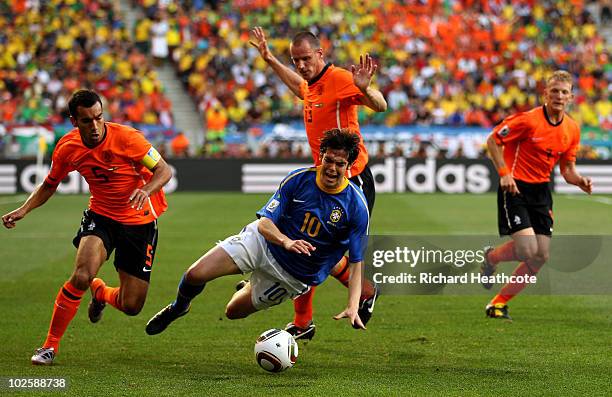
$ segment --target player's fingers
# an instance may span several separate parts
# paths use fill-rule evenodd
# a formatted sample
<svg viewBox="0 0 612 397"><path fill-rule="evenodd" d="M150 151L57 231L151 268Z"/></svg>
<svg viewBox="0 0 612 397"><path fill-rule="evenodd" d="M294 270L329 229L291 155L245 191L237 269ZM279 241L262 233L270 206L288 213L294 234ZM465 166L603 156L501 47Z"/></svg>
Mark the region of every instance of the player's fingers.
<svg viewBox="0 0 612 397"><path fill-rule="evenodd" d="M339 320L343 318L346 318L347 316L346 311L344 311L334 316L333 317L334 320Z"/></svg>
<svg viewBox="0 0 612 397"><path fill-rule="evenodd" d="M353 320L352 318L352 325L356 326L360 329L364 329L365 330L366 328L359 316L358 313Z"/></svg>

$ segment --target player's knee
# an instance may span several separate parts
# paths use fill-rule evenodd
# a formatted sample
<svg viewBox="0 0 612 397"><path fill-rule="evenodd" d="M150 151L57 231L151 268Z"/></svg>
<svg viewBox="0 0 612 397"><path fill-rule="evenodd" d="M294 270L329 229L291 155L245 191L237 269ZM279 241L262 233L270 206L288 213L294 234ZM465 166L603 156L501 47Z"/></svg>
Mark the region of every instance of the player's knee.
<svg viewBox="0 0 612 397"><path fill-rule="evenodd" d="M199 271L194 268L195 267L190 267L185 273L185 279L189 284L194 285L200 285L207 281L202 279L202 275L197 272Z"/></svg>
<svg viewBox="0 0 612 397"><path fill-rule="evenodd" d="M139 302L133 302L135 301L129 302L122 302L122 312L129 316L134 316L138 315L141 311L144 305L143 303Z"/></svg>
<svg viewBox="0 0 612 397"><path fill-rule="evenodd" d="M547 252L538 252L531 260L531 264L539 270L539 268L545 264L548 261L549 257L549 253Z"/></svg>
<svg viewBox="0 0 612 397"><path fill-rule="evenodd" d="M537 249L537 245L526 244L526 245L519 246L515 248L516 250L516 255L518 260L523 261L530 261L534 260L538 253Z"/></svg>
<svg viewBox="0 0 612 397"><path fill-rule="evenodd" d="M86 268L77 266L70 280L71 284L75 287L81 290L86 290L89 288L90 284L94 277L94 275L89 272Z"/></svg>
<svg viewBox="0 0 612 397"><path fill-rule="evenodd" d="M247 313L236 305L232 305L230 304L226 306L225 312L225 316L229 319L231 320L235 319L239 319L247 317L248 315Z"/></svg>

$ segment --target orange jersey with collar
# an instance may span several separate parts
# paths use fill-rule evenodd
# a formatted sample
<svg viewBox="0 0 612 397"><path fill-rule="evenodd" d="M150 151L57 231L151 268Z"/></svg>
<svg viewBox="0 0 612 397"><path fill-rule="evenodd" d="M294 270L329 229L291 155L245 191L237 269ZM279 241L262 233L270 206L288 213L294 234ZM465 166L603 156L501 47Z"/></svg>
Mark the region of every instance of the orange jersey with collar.
<svg viewBox="0 0 612 397"><path fill-rule="evenodd" d="M560 122L556 124L551 123L546 113L545 107L541 106L529 111L518 113L507 118L493 130L492 135L498 145L503 145L503 152L505 163L509 168L514 179L530 183L541 183L549 181L551 172L558 161L575 162L580 140L580 129L577 123L566 114Z"/></svg>
<svg viewBox="0 0 612 397"><path fill-rule="evenodd" d="M368 163L368 156L359 127L357 106L362 104L363 93L354 85L352 73L344 69L328 64L316 78L309 82L303 81L300 88L304 102L303 114L307 137L315 164L320 166L320 141L325 131L335 128L345 128L357 133L360 137L359 156L348 171L349 178L360 174Z"/></svg>
<svg viewBox="0 0 612 397"><path fill-rule="evenodd" d="M93 211L123 224L133 225L151 223L167 209L167 204L163 190L154 193L140 211L130 206L129 197L135 189L143 187L152 177L153 173L140 162L152 147L140 131L127 126L105 122L106 134L103 141L94 148L88 148L83 144L79 131L75 128L60 139L53 153L51 169L45 180L49 185L56 186L72 171L77 170L88 182L91 195L88 207Z"/></svg>

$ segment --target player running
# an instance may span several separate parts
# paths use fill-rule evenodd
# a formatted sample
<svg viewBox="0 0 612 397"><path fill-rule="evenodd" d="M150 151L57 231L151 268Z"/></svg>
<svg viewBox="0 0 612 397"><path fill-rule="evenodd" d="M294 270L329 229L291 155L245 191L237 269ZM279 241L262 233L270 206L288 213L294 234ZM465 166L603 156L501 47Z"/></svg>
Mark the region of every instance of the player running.
<svg viewBox="0 0 612 397"><path fill-rule="evenodd" d="M550 175L556 163L560 163L561 174L568 183L575 185L590 195L592 191L591 179L582 176L576 171L575 163L580 137L580 130L576 122L565 113L573 98L572 90L573 80L569 72L558 70L546 82L543 106L510 116L494 129L487 142L491 158L500 175L500 185L498 191L498 222L500 235L510 235L512 240L495 248L487 247L485 251L485 261L481 269L483 275L490 276L494 274L498 263L508 261L521 261L513 275L535 275L548 259L550 242L553 230L552 197L549 185ZM507 302L525 287L525 283L510 283L505 285L486 307L487 317L509 319ZM485 282L484 287L490 289L493 285Z"/></svg>
<svg viewBox="0 0 612 397"><path fill-rule="evenodd" d="M73 94L69 102L70 120L75 128L60 139L53 153L51 169L43 183L39 185L22 206L2 217L5 228L12 228L32 210L44 204L55 192L59 184L71 171L76 170L86 179L91 192L89 207L84 213L81 224L73 243L77 249L74 272L60 289L55 301L50 327L45 341L31 358L32 364L51 365L58 353L60 341L75 314L87 289L91 287L92 297L88 312L90 320L94 323L99 321L106 303L131 316L138 314L145 303L157 242L157 218L166 210L167 205L162 187L172 178L170 167L140 132L130 127L104 121L101 99L94 91L80 90ZM108 259L116 248L114 264L119 274L120 286L115 288L107 287L103 280L95 277L103 263Z"/></svg>
<svg viewBox="0 0 612 397"><path fill-rule="evenodd" d="M281 182L280 186L264 207L257 212L259 219L246 226L239 234L227 238L196 261L184 274L179 284L176 299L150 319L145 330L150 335L161 333L169 324L189 311L193 299L202 292L207 282L225 275L245 273L252 273L250 280L244 287L235 293L227 305L225 313L229 319L243 318L257 311L279 304L287 298L292 299L307 292L310 287L321 284L348 249L349 253L350 278L348 283L349 295L347 306L335 319L347 317L355 328L365 328L358 311L361 288L362 263L367 241L369 218L366 200L362 191L344 176L358 156L360 139L357 135L347 130L334 129L326 133L321 143L321 166L295 170Z"/></svg>
<svg viewBox="0 0 612 397"><path fill-rule="evenodd" d="M319 38L309 32L300 32L293 39L290 46L290 54L296 71L282 64L271 52L267 44L265 33L261 27L255 27L252 31L256 41L250 43L259 51L261 56L293 93L304 101L303 114L307 137L315 165L320 165L320 141L325 131L334 128L346 128L359 134L359 156L347 172L348 178L363 190L371 214L375 199L374 179L368 165L368 154L360 133L357 114L357 106L364 105L377 112L386 112L387 104L381 92L371 86L371 81L378 67L367 53L361 57L359 66L352 66L350 71L335 66L325 62ZM286 330L299 339L312 339L315 332L315 326L312 320L313 313L312 302L315 288L311 288L309 292L294 300L295 315L293 322L287 325ZM378 290L369 281L364 280L363 293L360 299L360 316L365 325L369 321L378 295ZM348 286L349 275L347 258L343 257L330 273L344 285Z"/></svg>

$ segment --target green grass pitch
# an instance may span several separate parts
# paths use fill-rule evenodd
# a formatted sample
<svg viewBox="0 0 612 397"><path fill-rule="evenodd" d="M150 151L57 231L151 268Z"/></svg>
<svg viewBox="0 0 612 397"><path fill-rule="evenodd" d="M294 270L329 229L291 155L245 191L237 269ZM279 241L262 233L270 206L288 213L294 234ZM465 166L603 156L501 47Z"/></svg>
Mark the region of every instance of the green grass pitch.
<svg viewBox="0 0 612 397"><path fill-rule="evenodd" d="M243 320L229 321L222 316L238 276L212 281L195 301L191 313L174 324L164 333L151 338L143 332L146 321L173 298L181 273L218 240L239 231L265 202L267 195L181 193L169 196L170 209L160 220L160 240L147 302L140 316L128 317L108 306L100 323L90 324L86 315L87 295L66 334L53 367L33 367L28 359L45 338L55 295L72 270L75 251L70 243L88 199L83 196L56 196L11 230L0 230L0 295L1 321L0 377L66 377L71 385L64 395L84 396L105 395L155 396L250 395L302 396L357 395L610 395L612 367L612 296L520 296L511 302L512 323L485 319L483 309L491 294L476 296L382 296L366 332L353 330L346 321L336 322L331 317L343 309L347 291L332 278L317 290L315 301L317 336L308 345L301 344L296 367L281 374L268 374L259 368L253 358L254 339L266 329L284 326L292 317L292 306L289 302ZM396 195L378 195L371 227L372 233L419 234L472 233L493 234L497 231L494 195ZM556 234L612 234L610 196L601 198L555 196ZM100 274L110 285L117 285L117 276L111 262L105 263ZM9 212L22 197L1 196L0 213ZM12 392L4 388L0 395L51 394L47 392Z"/></svg>

